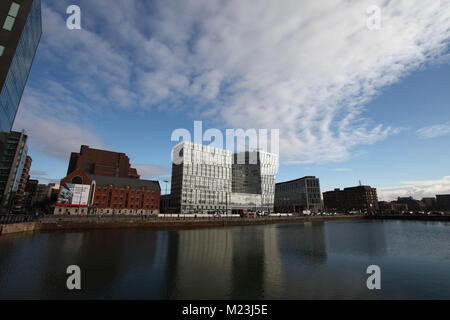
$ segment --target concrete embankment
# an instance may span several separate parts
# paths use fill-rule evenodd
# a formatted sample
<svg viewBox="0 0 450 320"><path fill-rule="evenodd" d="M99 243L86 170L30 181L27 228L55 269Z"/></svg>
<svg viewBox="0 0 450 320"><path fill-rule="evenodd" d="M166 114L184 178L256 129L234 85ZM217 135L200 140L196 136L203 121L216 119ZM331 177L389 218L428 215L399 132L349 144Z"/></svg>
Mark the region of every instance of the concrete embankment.
<svg viewBox="0 0 450 320"><path fill-rule="evenodd" d="M251 218L245 219L241 218L231 219L207 219L203 220L197 219L178 220L174 219L163 219L143 220L135 219L116 221L107 218L103 218L96 220L83 218L67 220L49 220L37 222L29 222L0 225L0 234L4 235L8 234L24 232L55 231L73 231L97 229L107 229L124 228L147 229L159 230L199 228L210 227L241 226L250 225L259 225L275 223L289 223L315 221L338 220L348 220L361 219L364 217L358 216L343 216L317 217L284 217L262 218Z"/></svg>

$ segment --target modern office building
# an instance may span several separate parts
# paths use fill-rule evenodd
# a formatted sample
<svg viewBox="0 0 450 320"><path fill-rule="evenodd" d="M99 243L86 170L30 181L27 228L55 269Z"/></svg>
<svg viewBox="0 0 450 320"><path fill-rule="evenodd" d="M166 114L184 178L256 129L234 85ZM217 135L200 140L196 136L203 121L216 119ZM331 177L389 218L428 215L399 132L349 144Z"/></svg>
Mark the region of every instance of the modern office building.
<svg viewBox="0 0 450 320"><path fill-rule="evenodd" d="M231 207L234 210L246 210L266 212L274 212L275 185L275 179L278 160L277 155L271 153L260 151L233 153L232 174L232 184Z"/></svg>
<svg viewBox="0 0 450 320"><path fill-rule="evenodd" d="M174 147L172 152L173 158L171 184L171 197L172 206L177 213L207 213L212 211L231 212L230 206L232 189L232 154L230 151L188 142L181 142Z"/></svg>
<svg viewBox="0 0 450 320"><path fill-rule="evenodd" d="M436 195L437 205L437 207L441 210L450 210L450 194L444 194L442 195Z"/></svg>
<svg viewBox="0 0 450 320"><path fill-rule="evenodd" d="M275 211L282 213L302 213L305 209L315 213L319 212L323 209L321 195L319 179L313 176L307 176L302 178L275 184Z"/></svg>
<svg viewBox="0 0 450 320"><path fill-rule="evenodd" d="M275 178L278 161L277 155L261 151L255 151L233 154L231 151L188 142L182 142L173 147L173 161L172 170L171 195L166 198L174 212L197 214L218 213L229 214L236 210L246 210L266 212L273 212L275 185Z"/></svg>
<svg viewBox="0 0 450 320"><path fill-rule="evenodd" d="M98 175L126 178L134 178L138 180L139 176L136 169L131 167L129 158L125 153L121 153L91 148L85 145L82 145L79 153L71 153L70 161L68 167L67 175L77 170L82 170L85 174Z"/></svg>
<svg viewBox="0 0 450 320"><path fill-rule="evenodd" d="M379 207L376 188L373 188L369 186L357 186L353 187L342 189L344 190L336 189L333 191L324 192L323 195L324 206L329 210L340 210L344 211L359 210L363 211L372 212L378 211Z"/></svg>
<svg viewBox="0 0 450 320"><path fill-rule="evenodd" d="M41 14L41 4L40 0L1 0L0 3L0 132L8 132L11 130L17 111L27 80L42 33Z"/></svg>
<svg viewBox="0 0 450 320"><path fill-rule="evenodd" d="M83 187L86 192L86 204L81 205L76 201L71 201L67 203L60 203L59 198L53 214L84 215L90 214L123 215L150 215L159 213L161 197L161 189L158 181L97 175L86 174L81 170L75 170L61 180L60 195L64 187L68 187L72 191L71 200L76 196L77 189L72 186L77 185Z"/></svg>
<svg viewBox="0 0 450 320"><path fill-rule="evenodd" d="M25 190L30 176L29 172L30 172L32 162L32 158L30 156L26 156L19 182L17 191L15 197L13 211L15 213L24 213L25 209Z"/></svg>
<svg viewBox="0 0 450 320"><path fill-rule="evenodd" d="M18 190L24 165L26 161L28 149L26 144L27 140L27 136L24 131L18 132L11 131L10 133L0 132L0 141L2 141L3 147L3 151L0 155L0 209L4 212L10 212L12 209L13 201Z"/></svg>

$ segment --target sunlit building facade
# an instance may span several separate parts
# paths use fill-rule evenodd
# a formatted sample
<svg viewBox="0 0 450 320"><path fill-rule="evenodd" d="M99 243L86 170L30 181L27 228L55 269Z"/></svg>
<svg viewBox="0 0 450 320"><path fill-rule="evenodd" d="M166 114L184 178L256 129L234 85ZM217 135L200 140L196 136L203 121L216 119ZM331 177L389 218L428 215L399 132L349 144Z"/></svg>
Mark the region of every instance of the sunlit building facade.
<svg viewBox="0 0 450 320"><path fill-rule="evenodd" d="M187 142L181 142L173 148L173 158L171 192L170 198L174 212L197 214L217 213L230 214L235 210L242 209L257 211L273 212L275 185L275 177L278 161L277 155L261 151L247 152L235 154L228 150Z"/></svg>
<svg viewBox="0 0 450 320"><path fill-rule="evenodd" d="M231 209L230 204L232 188L232 152L221 149L188 142L181 142L173 148L173 160L172 171L171 194L177 212L188 213L230 212Z"/></svg>

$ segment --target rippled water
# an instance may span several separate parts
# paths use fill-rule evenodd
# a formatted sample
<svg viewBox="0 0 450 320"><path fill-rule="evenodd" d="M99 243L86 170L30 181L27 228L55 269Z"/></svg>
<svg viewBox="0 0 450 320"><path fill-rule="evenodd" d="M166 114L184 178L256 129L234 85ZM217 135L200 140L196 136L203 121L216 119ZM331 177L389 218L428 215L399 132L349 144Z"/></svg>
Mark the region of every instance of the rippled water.
<svg viewBox="0 0 450 320"><path fill-rule="evenodd" d="M0 299L94 298L111 299L339 299L450 299L450 223L393 221L331 221L320 222L170 231L113 230L61 233L43 233L0 236ZM70 291L66 289L66 267L74 264L80 266L82 273L82 291ZM373 263L381 267L381 290L371 291L366 288L366 268Z"/></svg>

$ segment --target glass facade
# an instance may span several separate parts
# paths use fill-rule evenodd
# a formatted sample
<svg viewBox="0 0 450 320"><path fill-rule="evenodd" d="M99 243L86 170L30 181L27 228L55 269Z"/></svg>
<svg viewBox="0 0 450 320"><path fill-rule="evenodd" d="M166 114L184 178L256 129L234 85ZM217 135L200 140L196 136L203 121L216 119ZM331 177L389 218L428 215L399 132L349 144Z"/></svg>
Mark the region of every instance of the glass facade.
<svg viewBox="0 0 450 320"><path fill-rule="evenodd" d="M232 187L232 153L228 151L203 145L183 142L174 147L173 153L174 157L178 156L182 159L182 164L173 164L172 173L171 193L174 197L174 200L182 213L195 213L228 212L231 210L229 206Z"/></svg>
<svg viewBox="0 0 450 320"><path fill-rule="evenodd" d="M180 213L225 213L230 214L233 209L245 209L269 212L273 211L275 184L275 176L278 163L277 155L264 152L246 153L233 155L230 151L188 142L182 142L173 148L173 159L177 159L172 166L171 198ZM249 158L256 160L249 162Z"/></svg>
<svg viewBox="0 0 450 320"><path fill-rule="evenodd" d="M318 178L310 176L295 180L276 184L275 191L275 209L279 212L283 212L298 213L304 210L310 210L314 212L322 211L322 204L320 186L320 182Z"/></svg>
<svg viewBox="0 0 450 320"><path fill-rule="evenodd" d="M28 150L26 142L27 142L27 135L23 132L16 132L12 131L8 133L0 133L0 139L3 145L3 149L0 155L0 211L7 211L10 205L10 200L18 190L19 185Z"/></svg>
<svg viewBox="0 0 450 320"><path fill-rule="evenodd" d="M34 0L30 12L28 16L22 33L4 83L0 93L0 132L9 132L12 127L17 111L26 83L38 45L42 33L41 14L41 4L40 0ZM14 12L17 16L17 6L12 8Z"/></svg>

